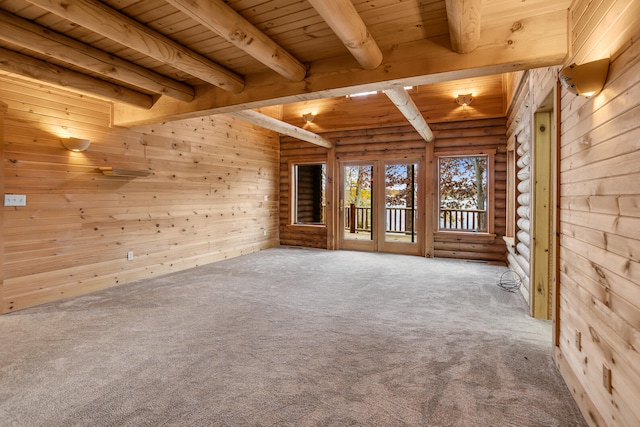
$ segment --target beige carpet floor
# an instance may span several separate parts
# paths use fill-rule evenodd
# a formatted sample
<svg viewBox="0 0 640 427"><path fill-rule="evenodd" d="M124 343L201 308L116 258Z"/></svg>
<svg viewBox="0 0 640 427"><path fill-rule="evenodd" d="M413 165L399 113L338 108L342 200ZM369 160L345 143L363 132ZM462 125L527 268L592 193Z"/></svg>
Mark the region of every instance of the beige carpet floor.
<svg viewBox="0 0 640 427"><path fill-rule="evenodd" d="M522 295L503 291L495 285L504 268L481 263L395 255L303 249L282 247L1 316L0 321L0 425L5 426L500 426L586 426L551 358L551 323L530 318Z"/></svg>

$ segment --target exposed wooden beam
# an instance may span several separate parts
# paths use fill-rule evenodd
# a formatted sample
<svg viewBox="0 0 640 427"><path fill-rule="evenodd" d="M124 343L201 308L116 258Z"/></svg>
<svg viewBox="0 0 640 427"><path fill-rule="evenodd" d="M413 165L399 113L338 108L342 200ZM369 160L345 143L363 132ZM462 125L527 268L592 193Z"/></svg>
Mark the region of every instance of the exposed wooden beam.
<svg viewBox="0 0 640 427"><path fill-rule="evenodd" d="M474 51L478 46L480 39L481 15L481 8L482 0L446 0L446 7L450 37L452 49L456 52L465 54Z"/></svg>
<svg viewBox="0 0 640 427"><path fill-rule="evenodd" d="M0 48L0 69L17 74L67 88L76 90L96 96L146 109L150 108L153 104L153 97L145 94L73 71L5 49Z"/></svg>
<svg viewBox="0 0 640 427"><path fill-rule="evenodd" d="M363 68L369 70L375 69L382 63L383 55L380 49L368 30L366 26L350 0L309 0L309 2L323 19L340 39Z"/></svg>
<svg viewBox="0 0 640 427"><path fill-rule="evenodd" d="M239 93L244 88L244 79L240 76L155 31L96 0L26 0L48 11L78 24L126 46L210 83L233 93Z"/></svg>
<svg viewBox="0 0 640 427"><path fill-rule="evenodd" d="M196 88L196 99L189 104L162 97L149 112L120 105L114 105L114 123L119 126L129 126L217 114L335 96L343 96L356 92L383 89L387 87L418 85L489 75L562 64L567 54L567 10L522 19L518 22L520 30L513 32L511 23L495 24L491 27L483 29L483 37L478 48L474 52L464 55L457 54L448 47L448 36L398 45L386 53L383 66L371 71L357 69L344 73L344 57L310 63L308 76L301 82L287 82L270 72L271 77L263 75L247 76L247 86L243 92L234 96L211 86Z"/></svg>
<svg viewBox="0 0 640 427"><path fill-rule="evenodd" d="M305 141L326 148L332 148L334 144L329 141L314 133L268 116L253 110L245 110L232 113L228 113L228 115L255 125L261 127Z"/></svg>
<svg viewBox="0 0 640 427"><path fill-rule="evenodd" d="M0 26L4 29L0 34L0 38L10 43L66 62L77 66L158 94L168 96L183 101L192 101L196 92L192 87L113 56L107 53L16 16L0 10Z"/></svg>
<svg viewBox="0 0 640 427"><path fill-rule="evenodd" d="M287 79L293 81L300 81L306 76L306 67L274 41L255 27L233 9L220 0L166 0L171 4L207 28L213 31Z"/></svg>
<svg viewBox="0 0 640 427"><path fill-rule="evenodd" d="M432 142L434 138L433 133L417 107L405 89L401 87L392 87L394 88L385 89L384 92L410 123L424 140L428 142Z"/></svg>

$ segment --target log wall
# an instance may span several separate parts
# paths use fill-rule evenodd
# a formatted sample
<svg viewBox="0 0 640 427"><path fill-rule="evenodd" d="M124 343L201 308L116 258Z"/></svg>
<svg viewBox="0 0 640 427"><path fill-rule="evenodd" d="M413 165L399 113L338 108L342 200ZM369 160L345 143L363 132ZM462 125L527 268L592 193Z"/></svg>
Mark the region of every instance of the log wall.
<svg viewBox="0 0 640 427"><path fill-rule="evenodd" d="M468 155L494 152L493 179L488 185L494 189L488 194L488 204L493 205L493 218L489 218L488 222L493 224L493 230L489 230L489 235L469 233L434 232L434 256L441 257L480 260L504 263L506 259L506 251L503 239L506 233L506 191L507 187L506 120L502 118L495 119L475 120L461 122L437 123L431 125L435 135L434 152L436 156L442 152ZM437 171L437 164L434 163L431 176L433 176L432 187L434 191L434 230L437 229L438 190Z"/></svg>
<svg viewBox="0 0 640 427"><path fill-rule="evenodd" d="M559 338L556 358L562 373L591 426L640 426L640 294L640 140L640 46L637 42L640 32L640 2L623 0L576 0L570 9L571 39L573 57L571 61L579 64L603 58L610 57L609 75L603 92L589 99L574 96L563 90L561 102L560 191ZM611 370L611 391L603 386L603 372L606 368ZM582 347L578 348L575 338L577 331L582 335Z"/></svg>
<svg viewBox="0 0 640 427"><path fill-rule="evenodd" d="M513 240L507 246L508 252L507 256L509 267L516 272L522 281L521 292L529 303L531 267L530 269L531 247L531 158L533 108L531 108L532 99L530 83L530 71L521 75L519 86L514 92L514 99L511 105L507 122L507 128L508 146L515 151L515 172L512 177L516 179L514 195L515 201L514 205L515 229Z"/></svg>
<svg viewBox="0 0 640 427"><path fill-rule="evenodd" d="M280 202L280 244L325 248L337 243L327 236L328 227L291 225L289 193L290 189L290 166L295 162L324 161L328 163L327 175L329 179L339 175L330 166L341 160L392 158L430 158L426 163L427 193L436 198L437 188L437 171L428 153L448 152L475 154L488 151L495 151L494 213L495 235L480 236L469 233L435 233L437 211L430 213L430 228L426 233L426 256L434 256L485 260L502 262L506 260L503 237L506 225L506 151L505 118L490 119L430 124L436 140L429 151L426 143L410 125L324 132L322 136L335 143L336 147L330 150L301 142L289 137L281 137ZM329 208L326 215L336 215ZM437 200L429 205L437 206Z"/></svg>
<svg viewBox="0 0 640 427"><path fill-rule="evenodd" d="M540 318L551 318L553 289L548 285L549 277L539 279L545 286L532 286L532 279L536 237L534 227L534 212L536 207L534 193L535 186L544 187L549 185L549 176L553 177L554 172L550 170L549 160L535 168L536 151L535 146L535 113L539 111L553 111L553 97L557 79L557 67L540 69L530 70L520 76L518 89L514 91L514 98L509 109L507 122L508 150L514 150L514 170L511 177L514 181L513 206L514 235L512 239L507 239L507 256L509 267L516 272L522 281L521 291L527 302L532 305L532 314ZM545 245L539 249L548 258L553 259L554 245ZM551 206L549 190L547 187L547 200L540 202L537 208L546 210ZM534 301L531 296L532 287L538 293ZM549 127L552 134L557 124L552 123ZM540 179L536 180L536 170L540 175ZM555 144L555 138L551 138L551 145ZM537 240L544 241L542 234ZM557 114L553 113L553 120L556 120Z"/></svg>
<svg viewBox="0 0 640 427"><path fill-rule="evenodd" d="M0 79L0 100L7 104L2 161L4 193L27 194L27 207L4 207L2 246L4 253L1 311L5 313L70 296L192 267L278 245L277 215L279 142L276 134L224 116L188 120L129 129L110 129L110 104L4 75ZM85 153L71 153L61 146L60 137L65 135L89 138L93 143ZM105 176L96 169L103 166L150 171L149 177L125 177ZM128 251L133 251L134 259L127 261Z"/></svg>
<svg viewBox="0 0 640 427"><path fill-rule="evenodd" d="M296 163L306 163L315 162L320 163L328 161L328 149L321 147L292 138L282 136L281 141L279 187L279 230L280 244L284 245L299 246L327 249L327 226L319 225L299 225L293 224L292 201L290 190L292 166ZM326 208L326 216L331 216L330 207ZM332 172L327 167L327 176L331 178Z"/></svg>

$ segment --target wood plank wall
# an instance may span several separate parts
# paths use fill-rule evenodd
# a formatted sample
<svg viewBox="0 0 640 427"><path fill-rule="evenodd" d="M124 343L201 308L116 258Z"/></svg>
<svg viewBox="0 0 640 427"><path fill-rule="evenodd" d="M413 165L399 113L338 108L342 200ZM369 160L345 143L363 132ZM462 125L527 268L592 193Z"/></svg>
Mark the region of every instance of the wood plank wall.
<svg viewBox="0 0 640 427"><path fill-rule="evenodd" d="M408 158L425 158L426 144L410 125L397 126L324 132L322 136L336 143L335 151L331 151L287 137L281 137L280 200L280 244L287 245L327 248L327 229L323 227L292 225L290 215L289 186L290 179L289 168L292 163L310 161L327 161L331 164L341 160L374 159L385 157ZM502 262L506 260L505 247L502 237L505 233L506 215L506 131L504 118L490 119L435 123L431 124L435 136L434 151L453 151L473 153L485 150L496 150L495 161L495 238L479 238L472 234L448 236L441 234L425 245L434 249L427 256L433 256L485 260ZM427 174L431 188L437 187L434 165L427 161ZM328 170L328 177L338 176L336 172ZM433 232L425 234L433 236Z"/></svg>
<svg viewBox="0 0 640 427"><path fill-rule="evenodd" d="M5 207L3 220L4 276L1 310L5 313L66 297L196 266L278 245L277 217L279 140L276 134L224 116L219 116L127 129L110 129L110 104L3 74L0 78L0 100L8 104L3 160L5 193L27 194L27 207ZM91 147L85 153L72 153L62 147L59 139L63 134L92 139ZM152 176L135 178L103 176L96 168L106 166L152 171ZM127 260L128 251L135 253L132 261Z"/></svg>
<svg viewBox="0 0 640 427"><path fill-rule="evenodd" d="M636 42L640 36L640 2L623 0L576 0L570 9L571 23L572 62L580 63L610 57L610 68L604 92L590 99L575 97L564 90L561 101L560 198L560 290L559 299L560 338L556 358L562 373L592 426L640 426L640 278L640 119L640 44ZM608 391L603 385L603 371L611 368L612 390ZM576 331L583 337L581 350L575 344Z"/></svg>
<svg viewBox="0 0 640 427"><path fill-rule="evenodd" d="M0 101L0 159L4 159L3 152L4 154L4 121L6 112L8 108L6 104ZM4 245L0 241L0 303L3 299L4 281ZM4 160L0 164L0 178L0 194L5 195L4 174ZM4 207L0 212L0 226L4 227ZM0 304L0 313L2 313L2 309Z"/></svg>

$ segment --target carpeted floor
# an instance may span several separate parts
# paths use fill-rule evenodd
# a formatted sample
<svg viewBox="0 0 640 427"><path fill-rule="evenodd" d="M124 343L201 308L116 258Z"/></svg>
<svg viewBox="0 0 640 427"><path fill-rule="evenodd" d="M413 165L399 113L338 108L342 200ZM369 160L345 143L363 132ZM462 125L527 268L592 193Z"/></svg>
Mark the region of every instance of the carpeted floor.
<svg viewBox="0 0 640 427"><path fill-rule="evenodd" d="M529 318L523 296L503 291L495 285L504 268L481 263L381 254L303 249L282 247L15 313L0 317L0 424L4 426L548 426L586 426L551 359L551 323Z"/></svg>

